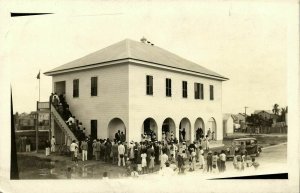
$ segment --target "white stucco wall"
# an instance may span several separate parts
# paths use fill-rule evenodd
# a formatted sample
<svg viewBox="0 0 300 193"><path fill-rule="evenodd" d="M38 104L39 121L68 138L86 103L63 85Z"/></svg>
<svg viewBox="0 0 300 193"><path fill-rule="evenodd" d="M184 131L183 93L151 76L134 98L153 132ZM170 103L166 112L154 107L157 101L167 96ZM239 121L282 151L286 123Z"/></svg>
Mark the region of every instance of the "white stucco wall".
<svg viewBox="0 0 300 193"><path fill-rule="evenodd" d="M149 117L153 118L156 122L158 131L158 139L161 139L161 133L163 121L168 117L174 120L176 128L176 137L179 138L179 126L180 122L184 117L189 119L191 127L191 132L186 134L191 136L191 140L194 140L195 134L195 121L199 118L203 119L205 128L201 127L206 133L208 129L208 122L212 117L215 119L217 128L216 136L217 140L223 140L222 107L222 82L215 80L187 74L181 72L177 72L150 67L132 64L121 64L82 71L62 74L53 76L53 91L54 89L54 83L58 81L66 81L66 99L70 106L70 110L83 125L90 134L90 121L96 119L98 123L98 138L108 138L108 126L110 121L114 118L120 118L124 122L126 129L126 139L139 141L144 120ZM194 83L204 83L204 100L194 99ZM98 76L98 96L90 96L90 77ZM146 95L146 75L153 75L154 92L153 96ZM165 82L166 78L172 78L172 97L166 97ZM79 87L79 98L73 98L73 80L78 78L80 80ZM182 81L188 81L188 98L182 98ZM209 100L209 85L214 85L214 100Z"/></svg>
<svg viewBox="0 0 300 193"><path fill-rule="evenodd" d="M214 80L172 71L132 64L129 67L129 127L132 129L130 137L135 140L140 140L140 133L134 131L139 131L142 126L145 119L149 117L153 118L156 122L158 126L158 139L161 139L161 132L163 121L169 117L173 119L176 125L176 136L178 139L179 133L179 126L180 122L184 117L188 118L191 124L191 135L193 140L195 135L194 126L196 120L199 116L203 119L205 126L205 133L208 129L207 126L210 118L212 117L216 120L217 130L216 136L219 141L223 138L222 111L222 96L221 81ZM203 83L204 85L204 100L194 99L194 82ZM146 75L153 75L153 96L146 95ZM172 78L172 97L166 97L165 84L165 78ZM182 98L182 81L188 81L188 98ZM209 85L214 85L214 100L209 100Z"/></svg>
<svg viewBox="0 0 300 193"><path fill-rule="evenodd" d="M124 123L126 128L128 128L128 64L122 64L98 68L82 71L69 73L53 76L53 91L55 81L66 81L66 99L70 106L70 110L83 125L87 130L90 135L91 128L90 120L97 120L97 132L98 138L107 138L108 134L108 126L110 121L114 118L120 118ZM91 96L91 77L95 76L98 76L98 96ZM79 79L79 98L73 98L73 79Z"/></svg>

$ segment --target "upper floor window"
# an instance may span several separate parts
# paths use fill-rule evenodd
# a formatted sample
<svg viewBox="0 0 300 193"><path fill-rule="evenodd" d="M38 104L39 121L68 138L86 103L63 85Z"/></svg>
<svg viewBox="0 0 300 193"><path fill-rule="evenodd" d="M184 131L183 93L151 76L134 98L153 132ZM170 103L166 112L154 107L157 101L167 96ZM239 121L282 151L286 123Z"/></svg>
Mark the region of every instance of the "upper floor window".
<svg viewBox="0 0 300 193"><path fill-rule="evenodd" d="M171 97L172 93L171 86L172 88L171 83L171 79L167 78L166 81L166 95L167 97Z"/></svg>
<svg viewBox="0 0 300 193"><path fill-rule="evenodd" d="M210 100L214 100L214 86L212 85L210 85Z"/></svg>
<svg viewBox="0 0 300 193"><path fill-rule="evenodd" d="M98 77L91 77L91 96L97 96L97 89L98 85L97 87Z"/></svg>
<svg viewBox="0 0 300 193"><path fill-rule="evenodd" d="M74 79L73 82L73 97L79 97L79 79Z"/></svg>
<svg viewBox="0 0 300 193"><path fill-rule="evenodd" d="M195 99L204 99L204 97L203 84L199 83L194 83L195 97Z"/></svg>
<svg viewBox="0 0 300 193"><path fill-rule="evenodd" d="M187 81L182 81L182 96L183 98L187 98Z"/></svg>
<svg viewBox="0 0 300 193"><path fill-rule="evenodd" d="M149 95L153 95L153 76L147 75L146 78L146 94Z"/></svg>

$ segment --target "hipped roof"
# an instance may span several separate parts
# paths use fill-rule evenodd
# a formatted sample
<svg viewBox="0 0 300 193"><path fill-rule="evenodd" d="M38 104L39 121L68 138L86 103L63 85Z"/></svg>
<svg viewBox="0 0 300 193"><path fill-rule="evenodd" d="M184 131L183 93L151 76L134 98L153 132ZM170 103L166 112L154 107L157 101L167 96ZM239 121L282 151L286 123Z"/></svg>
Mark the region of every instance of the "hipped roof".
<svg viewBox="0 0 300 193"><path fill-rule="evenodd" d="M108 62L112 62L127 59L133 59L134 61L147 63L172 68L179 70L183 70L199 74L211 76L211 78L217 78L223 80L227 80L229 79L219 74L181 57L157 46L128 39L119 42L75 60L55 68L45 73L47 75L54 75L63 72L67 70L70 71L77 70L78 68L95 66L95 67Z"/></svg>

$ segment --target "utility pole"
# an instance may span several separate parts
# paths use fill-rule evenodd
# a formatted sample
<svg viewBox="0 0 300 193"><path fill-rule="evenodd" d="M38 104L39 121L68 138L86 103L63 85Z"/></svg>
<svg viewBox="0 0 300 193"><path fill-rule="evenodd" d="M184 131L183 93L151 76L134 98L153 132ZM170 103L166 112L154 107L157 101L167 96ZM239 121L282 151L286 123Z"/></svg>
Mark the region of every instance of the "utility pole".
<svg viewBox="0 0 300 193"><path fill-rule="evenodd" d="M247 106L243 107L245 108L245 118L247 114L246 115L246 111L248 107Z"/></svg>
<svg viewBox="0 0 300 193"><path fill-rule="evenodd" d="M247 121L246 120L247 116L246 111L248 107L247 106L243 107L245 108L245 132L247 132Z"/></svg>

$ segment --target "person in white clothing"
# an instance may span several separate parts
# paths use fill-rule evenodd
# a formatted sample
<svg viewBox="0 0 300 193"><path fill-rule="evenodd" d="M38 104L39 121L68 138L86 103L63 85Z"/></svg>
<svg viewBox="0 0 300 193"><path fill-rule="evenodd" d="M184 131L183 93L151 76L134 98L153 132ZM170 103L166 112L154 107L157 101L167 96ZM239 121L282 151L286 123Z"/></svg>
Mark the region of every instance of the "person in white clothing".
<svg viewBox="0 0 300 193"><path fill-rule="evenodd" d="M125 149L124 144L123 146L122 142L119 142L118 151L118 166L121 166L121 161L122 163L122 165L125 166L125 158L124 160Z"/></svg>
<svg viewBox="0 0 300 193"><path fill-rule="evenodd" d="M74 155L75 151L75 147L79 148L78 147L78 146L75 140L74 139L70 145L70 149L72 161L76 160L75 159Z"/></svg>
<svg viewBox="0 0 300 193"><path fill-rule="evenodd" d="M161 176L171 176L175 175L175 173L173 169L171 168L169 163L167 161L165 164L165 167L159 172Z"/></svg>
<svg viewBox="0 0 300 193"><path fill-rule="evenodd" d="M51 152L55 152L55 148L56 142L54 135L51 140Z"/></svg>
<svg viewBox="0 0 300 193"><path fill-rule="evenodd" d="M166 165L165 164L168 160L168 155L166 155L166 152L163 152L163 155L161 155L161 169L165 167Z"/></svg>

